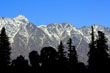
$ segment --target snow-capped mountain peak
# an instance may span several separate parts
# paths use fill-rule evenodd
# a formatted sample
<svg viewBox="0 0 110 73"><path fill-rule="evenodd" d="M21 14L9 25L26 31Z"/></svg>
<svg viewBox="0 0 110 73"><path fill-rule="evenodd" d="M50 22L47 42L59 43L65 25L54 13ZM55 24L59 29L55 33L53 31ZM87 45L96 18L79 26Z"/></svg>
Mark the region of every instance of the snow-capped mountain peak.
<svg viewBox="0 0 110 73"><path fill-rule="evenodd" d="M15 18L13 19L23 21L25 22L28 22L28 20L25 16L21 15L19 15Z"/></svg>

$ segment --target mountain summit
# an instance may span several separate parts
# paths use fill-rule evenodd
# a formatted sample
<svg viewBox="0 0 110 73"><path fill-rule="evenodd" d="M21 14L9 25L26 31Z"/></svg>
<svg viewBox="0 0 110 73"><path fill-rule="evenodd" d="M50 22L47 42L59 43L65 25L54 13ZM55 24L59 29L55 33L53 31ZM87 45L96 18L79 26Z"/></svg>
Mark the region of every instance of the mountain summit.
<svg viewBox="0 0 110 73"><path fill-rule="evenodd" d="M71 37L73 40L73 42L77 50L78 56L79 57L78 60L85 63L86 64L87 64L87 60L88 60L87 54L89 50L89 48L88 44L90 43L91 39L90 32L91 34L91 28L89 27L83 27L79 29L78 29L71 24L63 23L55 24L51 24L43 26L42 25L38 27L28 21L28 19L24 16L20 15L15 18L0 18L0 30L3 27L5 27L7 33L10 38L10 40L12 48L11 53L12 51L11 55L11 58L14 59L18 56L21 55L25 56L25 58L28 58L28 54L33 50L37 50L39 53L42 47L51 46L57 48L60 41L62 40L64 45L65 45L66 48L66 46L67 40ZM108 44L110 44L110 28L108 28L98 25L94 25L95 31L101 30L102 31L106 34L106 36L108 39Z"/></svg>
<svg viewBox="0 0 110 73"><path fill-rule="evenodd" d="M25 16L21 15L19 15L14 19L18 20L28 22L28 20Z"/></svg>

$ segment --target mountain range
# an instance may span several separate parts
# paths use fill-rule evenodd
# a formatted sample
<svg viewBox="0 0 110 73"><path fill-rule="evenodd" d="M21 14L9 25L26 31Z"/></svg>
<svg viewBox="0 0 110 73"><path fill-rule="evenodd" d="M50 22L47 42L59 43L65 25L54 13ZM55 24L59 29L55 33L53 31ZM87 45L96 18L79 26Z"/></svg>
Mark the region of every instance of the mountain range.
<svg viewBox="0 0 110 73"><path fill-rule="evenodd" d="M65 45L65 50L66 50L68 38L72 38L73 42L73 45L75 45L77 52L78 56L78 60L81 62L85 62L83 63L87 64L88 56L87 56L89 49L88 43L89 44L91 40L91 27L87 26L85 26L81 28L77 28L71 24L65 23L52 24L44 25L37 26L30 22L25 16L21 15L18 16L14 18L12 18L0 17L0 30L4 27L6 28L6 32L9 38L9 40L11 44L12 49L11 50L11 59L15 59L17 56L22 55L27 59L28 59L29 52L33 51L34 50L38 51L40 54L40 50L44 47L51 46L55 48L57 48L61 40L62 40L64 45ZM110 45L110 29L109 27L105 27L100 25L95 24L93 25L94 27L95 35L97 38L97 31L101 31L105 33L105 35L108 40L108 44Z"/></svg>

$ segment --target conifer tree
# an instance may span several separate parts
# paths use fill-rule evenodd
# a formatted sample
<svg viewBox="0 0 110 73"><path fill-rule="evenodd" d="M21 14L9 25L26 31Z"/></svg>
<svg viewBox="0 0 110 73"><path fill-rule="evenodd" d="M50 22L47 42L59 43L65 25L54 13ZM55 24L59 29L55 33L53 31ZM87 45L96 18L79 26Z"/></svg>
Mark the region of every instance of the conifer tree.
<svg viewBox="0 0 110 73"><path fill-rule="evenodd" d="M108 52L107 54L108 49L107 40L104 33L100 31L98 31L98 37L96 41L96 43L97 47L96 47L98 52L97 53L98 60L97 63L99 70L102 68L105 69L107 65L108 59Z"/></svg>
<svg viewBox="0 0 110 73"><path fill-rule="evenodd" d="M74 64L78 62L77 59L77 54L75 46L71 45L74 43L72 43L72 39L71 38L69 39L67 45L68 43L68 50L69 54L68 52L69 62L73 64Z"/></svg>
<svg viewBox="0 0 110 73"><path fill-rule="evenodd" d="M104 70L101 68L105 68L102 66L105 66L107 62L108 58L108 55L107 50L108 52L107 39L105 37L104 33L100 31L98 31L98 36L95 41L94 36L94 29L92 25L91 41L90 45L89 43L90 49L90 50L88 54L89 60L88 60L90 73L91 71L94 72L99 72L100 70Z"/></svg>
<svg viewBox="0 0 110 73"><path fill-rule="evenodd" d="M62 42L63 41L61 41L58 47L58 55L60 60L64 58L65 57L64 46Z"/></svg>
<svg viewBox="0 0 110 73"><path fill-rule="evenodd" d="M10 53L11 47L10 46L9 39L5 31L5 30L4 26L1 31L0 38L0 68L7 68L7 67L10 62Z"/></svg>
<svg viewBox="0 0 110 73"><path fill-rule="evenodd" d="M94 36L94 29L92 25L91 29L92 29L91 37L91 41L89 45L90 49L90 51L88 53L89 60L88 61L89 65L89 69L95 68L93 67L97 64L95 64L96 53L97 55L96 50L96 48Z"/></svg>

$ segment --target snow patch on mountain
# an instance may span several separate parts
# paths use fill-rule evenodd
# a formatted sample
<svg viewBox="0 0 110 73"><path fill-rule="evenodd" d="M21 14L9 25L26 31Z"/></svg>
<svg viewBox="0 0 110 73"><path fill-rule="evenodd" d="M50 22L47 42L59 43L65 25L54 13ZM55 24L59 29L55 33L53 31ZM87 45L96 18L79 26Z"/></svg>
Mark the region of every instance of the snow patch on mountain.
<svg viewBox="0 0 110 73"><path fill-rule="evenodd" d="M21 15L19 15L15 18L13 19L24 22L28 22L28 20L25 16Z"/></svg>

